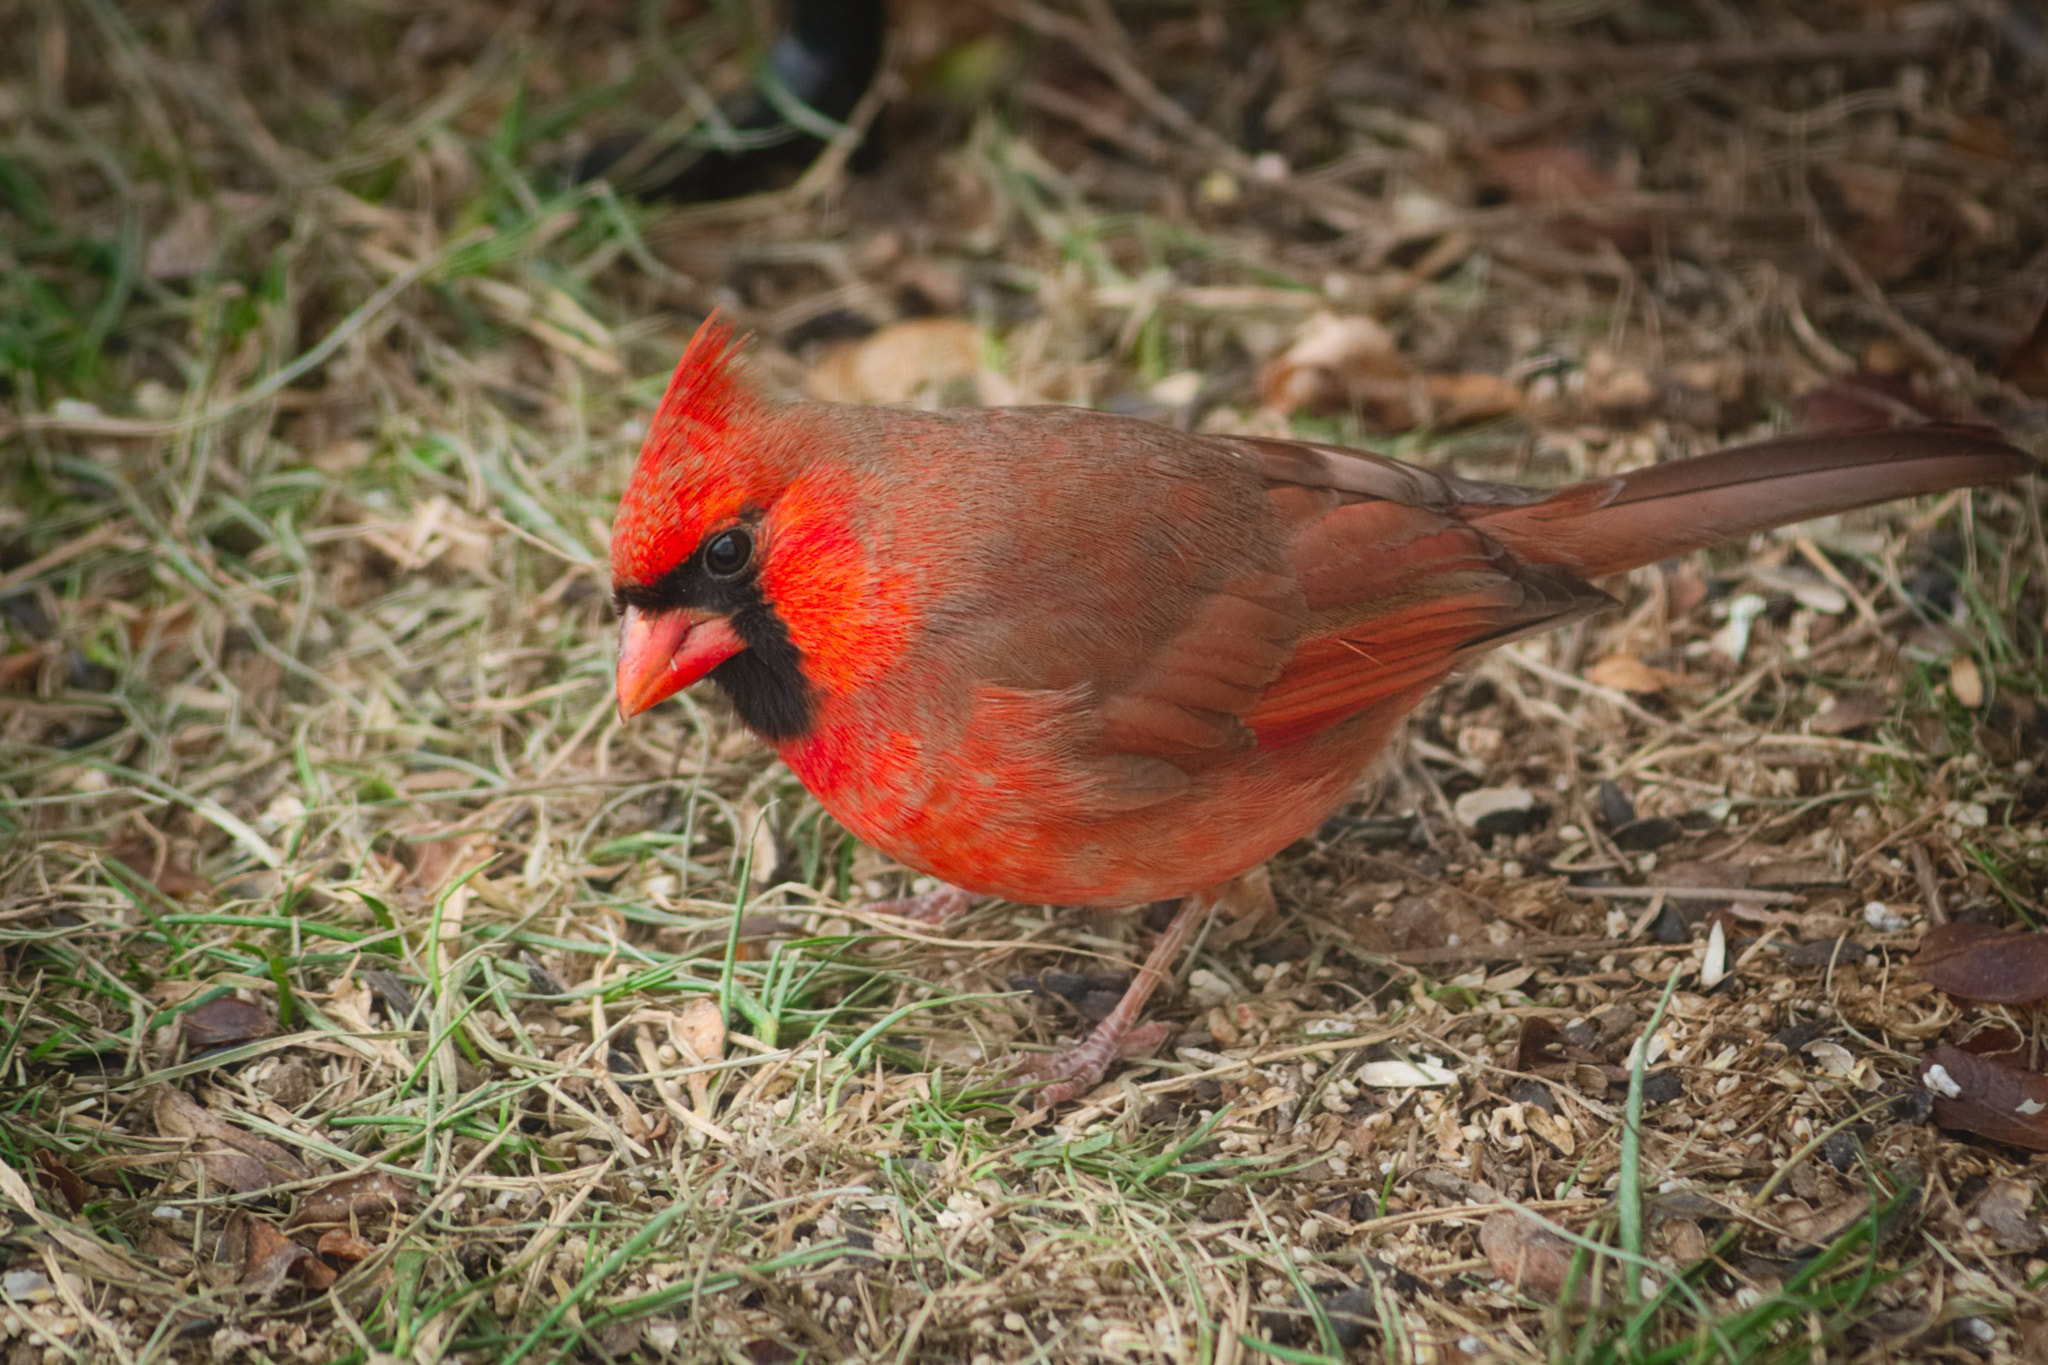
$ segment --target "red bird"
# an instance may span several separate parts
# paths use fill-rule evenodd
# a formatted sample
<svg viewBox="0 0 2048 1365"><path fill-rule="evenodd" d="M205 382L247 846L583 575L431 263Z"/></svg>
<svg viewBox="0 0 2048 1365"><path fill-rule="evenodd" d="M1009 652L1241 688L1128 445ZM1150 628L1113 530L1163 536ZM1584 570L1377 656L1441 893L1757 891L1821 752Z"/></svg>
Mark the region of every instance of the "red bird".
<svg viewBox="0 0 2048 1365"><path fill-rule="evenodd" d="M1132 1039L1139 1011L1222 886L1314 828L1347 794L1409 712L1453 668L1498 644L1612 604L1588 581L1789 522L1901 497L2017 478L2031 459L1987 433L1951 427L1785 438L1543 492L1440 475L1367 453L1299 441L1189 434L1126 417L1056 407L933 412L765 401L733 374L731 335L714 320L691 341L659 409L615 520L611 562L621 626L616 692L628 718L708 675L828 810L862 840L957 887L1025 902L1122 907L1187 898L1114 1014L1053 1062L1049 1104L1091 1087Z"/></svg>

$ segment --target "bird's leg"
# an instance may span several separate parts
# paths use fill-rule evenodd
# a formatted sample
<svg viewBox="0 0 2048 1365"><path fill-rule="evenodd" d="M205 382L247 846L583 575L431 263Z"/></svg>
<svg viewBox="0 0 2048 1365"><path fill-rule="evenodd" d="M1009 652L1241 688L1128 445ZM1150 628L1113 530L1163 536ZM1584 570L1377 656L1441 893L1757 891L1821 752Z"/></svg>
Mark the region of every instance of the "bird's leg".
<svg viewBox="0 0 2048 1365"><path fill-rule="evenodd" d="M1158 1046L1171 1026L1138 1024L1139 1015L1153 991L1170 977L1176 960L1217 902L1205 893L1186 897L1115 1008L1082 1041L1026 1063L1021 1070L1052 1082L1036 1092L1035 1098L1047 1110L1077 1097L1098 1084L1116 1059Z"/></svg>
<svg viewBox="0 0 2048 1365"><path fill-rule="evenodd" d="M867 908L878 913L894 915L921 924L936 928L944 927L962 916L981 899L958 887L943 885L935 889L912 896L870 903Z"/></svg>

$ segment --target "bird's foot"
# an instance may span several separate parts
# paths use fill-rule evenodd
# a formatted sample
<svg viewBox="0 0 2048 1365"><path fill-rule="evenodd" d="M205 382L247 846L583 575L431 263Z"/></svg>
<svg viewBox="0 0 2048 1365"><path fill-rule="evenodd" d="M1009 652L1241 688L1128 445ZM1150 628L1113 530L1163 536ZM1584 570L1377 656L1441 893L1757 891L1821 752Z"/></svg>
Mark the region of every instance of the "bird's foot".
<svg viewBox="0 0 2048 1365"><path fill-rule="evenodd" d="M1172 1026L1159 1023L1138 1024L1140 1013L1153 991L1171 976L1176 960L1216 902L1205 894L1186 897L1115 1008L1079 1043L1061 1049L1023 1067L1029 1077L1049 1079L1052 1083L1034 1092L1040 1114L1081 1095L1099 1083L1112 1063L1122 1057L1146 1055L1158 1048L1172 1032Z"/></svg>
<svg viewBox="0 0 2048 1365"><path fill-rule="evenodd" d="M934 928L941 928L955 921L973 908L980 898L958 887L944 885L930 891L907 897L870 903L867 908L875 912L892 915Z"/></svg>
<svg viewBox="0 0 2048 1365"><path fill-rule="evenodd" d="M1044 1110L1056 1107L1088 1092L1101 1082L1112 1063L1118 1060L1151 1055L1173 1034L1174 1026L1159 1021L1115 1030L1107 1019L1081 1041L1020 1063L1017 1073L1026 1080L1049 1082L1034 1091L1032 1097Z"/></svg>

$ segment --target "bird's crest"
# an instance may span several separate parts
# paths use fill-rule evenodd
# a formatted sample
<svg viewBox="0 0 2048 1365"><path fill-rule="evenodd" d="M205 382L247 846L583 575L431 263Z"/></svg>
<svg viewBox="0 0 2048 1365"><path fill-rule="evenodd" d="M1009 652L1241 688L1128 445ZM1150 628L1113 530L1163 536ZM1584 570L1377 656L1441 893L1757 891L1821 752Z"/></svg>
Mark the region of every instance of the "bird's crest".
<svg viewBox="0 0 2048 1365"><path fill-rule="evenodd" d="M762 404L739 376L733 361L740 344L716 311L698 328L685 350L656 413L613 525L612 563L615 581L650 585L691 554L706 531L731 520L743 507L770 502L784 481L762 423Z"/></svg>
<svg viewBox="0 0 2048 1365"><path fill-rule="evenodd" d="M643 461L658 454L665 456L724 438L735 422L751 414L752 397L737 380L732 363L739 345L726 321L714 310L701 324L686 347L654 417L643 453Z"/></svg>

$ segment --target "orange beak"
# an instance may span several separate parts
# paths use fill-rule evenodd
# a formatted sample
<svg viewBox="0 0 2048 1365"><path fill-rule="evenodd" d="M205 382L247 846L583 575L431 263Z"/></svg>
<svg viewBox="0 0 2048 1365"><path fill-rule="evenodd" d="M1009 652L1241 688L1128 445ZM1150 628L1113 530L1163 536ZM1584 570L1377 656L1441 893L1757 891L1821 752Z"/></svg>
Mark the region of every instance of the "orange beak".
<svg viewBox="0 0 2048 1365"><path fill-rule="evenodd" d="M718 665L747 648L725 617L680 609L651 612L627 606L621 624L616 681L617 702L622 721L633 717L702 678Z"/></svg>

